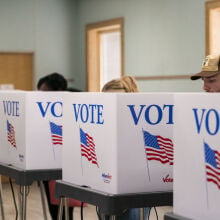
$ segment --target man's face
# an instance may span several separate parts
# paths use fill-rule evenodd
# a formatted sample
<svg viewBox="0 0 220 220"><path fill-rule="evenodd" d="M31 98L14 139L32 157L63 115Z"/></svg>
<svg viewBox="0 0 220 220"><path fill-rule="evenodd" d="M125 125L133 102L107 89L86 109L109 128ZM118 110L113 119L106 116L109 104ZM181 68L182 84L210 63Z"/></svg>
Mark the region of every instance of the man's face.
<svg viewBox="0 0 220 220"><path fill-rule="evenodd" d="M206 77L202 78L204 83L203 87L203 91L204 90L207 92L220 92L220 73L217 73L217 74L211 77Z"/></svg>

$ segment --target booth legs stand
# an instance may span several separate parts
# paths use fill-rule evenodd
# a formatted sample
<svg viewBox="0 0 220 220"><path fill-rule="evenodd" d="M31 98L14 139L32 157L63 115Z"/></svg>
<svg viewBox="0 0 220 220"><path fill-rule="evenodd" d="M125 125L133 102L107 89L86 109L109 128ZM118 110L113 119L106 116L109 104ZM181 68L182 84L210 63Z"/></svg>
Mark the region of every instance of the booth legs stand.
<svg viewBox="0 0 220 220"><path fill-rule="evenodd" d="M26 212L27 202L28 188L34 181L53 180L61 179L62 177L62 169L52 169L32 170L26 170L9 165L0 163L0 175L8 176L10 178L14 179L16 183L16 184L20 185L20 197L22 197L18 200L21 201L20 214L22 220L26 220ZM41 190L43 190L43 188L42 183L40 184ZM43 208L45 213L44 214L46 217L46 210L47 209Z"/></svg>
<svg viewBox="0 0 220 220"><path fill-rule="evenodd" d="M43 212L44 220L47 220L47 215L46 206L45 199L44 194L45 196L44 186L42 181L38 181L38 184L40 188L41 198Z"/></svg>
<svg viewBox="0 0 220 220"><path fill-rule="evenodd" d="M63 210L64 198L62 197L61 196L60 201L58 212L58 215L57 220L62 220Z"/></svg>
<svg viewBox="0 0 220 220"><path fill-rule="evenodd" d="M3 204L2 191L2 186L1 175L0 177L0 204L1 214L2 220L5 220L4 209Z"/></svg>
<svg viewBox="0 0 220 220"><path fill-rule="evenodd" d="M58 180L56 181L55 194L56 197L61 199L58 216L60 217L62 216L61 212L63 205L63 200L66 196L66 198L73 198L80 201L91 204L100 208L101 212L105 215L109 215L111 220L115 220L118 213L125 209L138 208L148 207L161 206L172 206L173 202L173 192L156 192L140 193L118 194L113 194L107 193L92 189L88 187L84 187Z"/></svg>
<svg viewBox="0 0 220 220"><path fill-rule="evenodd" d="M60 200L59 208L58 212L58 216L57 220L62 220L63 210L63 205L65 208L65 220L69 220L69 215L68 210L69 206L68 203L68 199L64 197L61 197Z"/></svg>
<svg viewBox="0 0 220 220"><path fill-rule="evenodd" d="M26 206L27 202L28 188L27 186L21 186L21 201L22 205L21 209L22 207L21 214L21 219L26 219Z"/></svg>

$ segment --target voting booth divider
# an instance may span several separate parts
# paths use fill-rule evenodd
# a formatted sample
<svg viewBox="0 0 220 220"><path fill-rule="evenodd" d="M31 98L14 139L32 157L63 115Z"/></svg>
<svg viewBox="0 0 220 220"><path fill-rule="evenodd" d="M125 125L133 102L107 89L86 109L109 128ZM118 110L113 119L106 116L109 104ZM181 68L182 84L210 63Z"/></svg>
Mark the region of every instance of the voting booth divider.
<svg viewBox="0 0 220 220"><path fill-rule="evenodd" d="M33 92L13 90L14 91L0 91L0 116L1 120L0 127L0 162L13 165L26 170L45 169L61 168L61 151L63 147L63 126L62 122L63 106L63 100L64 92L56 92L56 96L53 92Z"/></svg>
<svg viewBox="0 0 220 220"><path fill-rule="evenodd" d="M194 93L181 93L174 96L175 109L174 120L174 147L175 145L174 155L174 214L196 220L205 220L209 219L214 220L220 219L220 211L219 207L220 201L220 137L219 133L220 119L220 107L219 103L220 97L218 93L214 94Z"/></svg>
<svg viewBox="0 0 220 220"><path fill-rule="evenodd" d="M63 131L64 139L64 144L62 160L63 181L70 183L87 186L100 191L115 194L160 191L172 191L173 181L173 126L174 122L173 117L174 106L173 101L173 95L169 93L83 93L70 93L65 95L65 102L63 110L63 118L64 127Z"/></svg>
<svg viewBox="0 0 220 220"><path fill-rule="evenodd" d="M173 116L174 109L173 94L166 93L87 93L24 91L14 90L10 91L0 91L0 116L1 120L0 129L0 163L9 164L25 170L34 170L62 168L63 180L67 182L90 187L104 192L116 194L161 191L172 191L173 181L173 127L174 123Z"/></svg>
<svg viewBox="0 0 220 220"><path fill-rule="evenodd" d="M216 220L220 218L220 137L219 133L220 121L220 115L219 94L188 93L92 93L21 91L14 90L10 91L0 91L0 163L9 164L25 170L33 170L62 168L62 181L83 186L87 186L100 191L113 194L164 191L174 191L174 214L197 220L211 219Z"/></svg>

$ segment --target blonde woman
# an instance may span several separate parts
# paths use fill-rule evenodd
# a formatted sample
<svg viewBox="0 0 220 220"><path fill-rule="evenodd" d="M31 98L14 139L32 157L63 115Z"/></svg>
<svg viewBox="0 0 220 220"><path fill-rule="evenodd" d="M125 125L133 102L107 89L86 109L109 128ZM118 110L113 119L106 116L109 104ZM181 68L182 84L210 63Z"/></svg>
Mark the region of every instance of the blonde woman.
<svg viewBox="0 0 220 220"><path fill-rule="evenodd" d="M131 76L122 76L121 78L115 79L112 80L108 82L103 86L102 91L103 92L135 92L139 92L138 86L136 80Z"/></svg>
<svg viewBox="0 0 220 220"><path fill-rule="evenodd" d="M120 92L130 93L139 92L139 89L136 81L134 77L130 76L123 76L120 78L114 79L108 82L103 86L102 91L103 92L113 92L122 93ZM140 209L138 208L133 208L131 209L124 210L118 215L117 216L117 220L139 220L140 218ZM151 209L146 207L145 209L144 207L144 218L147 219L148 219L150 210ZM107 216L105 216L105 220L107 220L110 218Z"/></svg>

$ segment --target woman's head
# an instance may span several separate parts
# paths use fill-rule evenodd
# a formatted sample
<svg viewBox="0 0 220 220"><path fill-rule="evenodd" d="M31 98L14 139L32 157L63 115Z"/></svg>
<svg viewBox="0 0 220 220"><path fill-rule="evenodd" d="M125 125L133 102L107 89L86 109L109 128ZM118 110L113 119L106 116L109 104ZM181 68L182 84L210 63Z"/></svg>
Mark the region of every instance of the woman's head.
<svg viewBox="0 0 220 220"><path fill-rule="evenodd" d="M116 79L114 79L108 82L103 86L102 91L103 92L139 92L138 86L135 79L133 77L129 76L123 76L123 77Z"/></svg>
<svg viewBox="0 0 220 220"><path fill-rule="evenodd" d="M57 73L52 73L48 75L44 77L43 77L39 80L37 85L37 89L43 91L65 91L67 88L67 81L61 74Z"/></svg>

